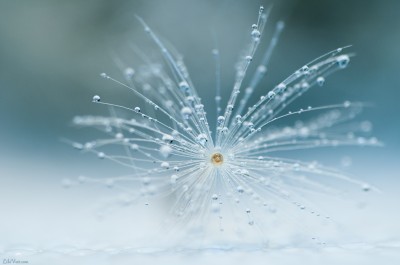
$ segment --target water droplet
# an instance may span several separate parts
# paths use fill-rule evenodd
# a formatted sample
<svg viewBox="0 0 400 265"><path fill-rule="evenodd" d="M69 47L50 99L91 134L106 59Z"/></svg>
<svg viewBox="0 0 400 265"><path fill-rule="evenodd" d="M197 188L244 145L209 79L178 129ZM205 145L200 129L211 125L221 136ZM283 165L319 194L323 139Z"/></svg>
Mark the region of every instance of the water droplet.
<svg viewBox="0 0 400 265"><path fill-rule="evenodd" d="M276 25L277 30L280 31L284 29L285 25L284 21L279 21Z"/></svg>
<svg viewBox="0 0 400 265"><path fill-rule="evenodd" d="M323 86L325 82L325 78L321 76L317 78L317 83L319 86Z"/></svg>
<svg viewBox="0 0 400 265"><path fill-rule="evenodd" d="M197 112L201 112L203 110L204 106L203 104L196 104L195 107L195 109Z"/></svg>
<svg viewBox="0 0 400 265"><path fill-rule="evenodd" d="M217 200L218 199L218 195L217 194L213 194L212 197L213 200Z"/></svg>
<svg viewBox="0 0 400 265"><path fill-rule="evenodd" d="M178 178L178 176L174 174L174 175L171 176L171 180L170 180L172 184L175 184Z"/></svg>
<svg viewBox="0 0 400 265"><path fill-rule="evenodd" d="M115 133L115 138L118 139L123 139L123 137L124 137L122 133L117 133L116 135Z"/></svg>
<svg viewBox="0 0 400 265"><path fill-rule="evenodd" d="M302 82L301 87L303 89L308 89L310 86L308 82Z"/></svg>
<svg viewBox="0 0 400 265"><path fill-rule="evenodd" d="M214 203L211 204L211 211L214 213L218 213L220 210L220 206L219 204L214 202Z"/></svg>
<svg viewBox="0 0 400 265"><path fill-rule="evenodd" d="M98 158L103 159L105 158L105 154L102 152L100 152L97 154Z"/></svg>
<svg viewBox="0 0 400 265"><path fill-rule="evenodd" d="M220 132L224 134L225 134L229 131L228 127L224 127L220 129Z"/></svg>
<svg viewBox="0 0 400 265"><path fill-rule="evenodd" d="M173 142L174 138L172 135L164 134L162 137L162 139L164 142L171 143Z"/></svg>
<svg viewBox="0 0 400 265"><path fill-rule="evenodd" d="M338 64L339 68L346 68L350 60L349 56L347 55L341 55L337 57L336 60Z"/></svg>
<svg viewBox="0 0 400 265"><path fill-rule="evenodd" d="M95 102L100 102L101 100L100 96L96 95L94 97L93 95L92 101Z"/></svg>
<svg viewBox="0 0 400 265"><path fill-rule="evenodd" d="M148 177L143 177L142 180L143 185L149 185L151 180L150 177L146 176Z"/></svg>
<svg viewBox="0 0 400 265"><path fill-rule="evenodd" d="M105 73L101 73L100 76L103 78L107 78L108 80L109 76Z"/></svg>
<svg viewBox="0 0 400 265"><path fill-rule="evenodd" d="M279 93L283 93L286 89L286 85L284 83L280 83L276 88L277 92Z"/></svg>
<svg viewBox="0 0 400 265"><path fill-rule="evenodd" d="M169 169L170 168L170 164L167 162L162 162L161 165L161 167L165 169Z"/></svg>
<svg viewBox="0 0 400 265"><path fill-rule="evenodd" d="M366 139L363 137L358 137L357 139L357 143L361 145L364 145L366 143Z"/></svg>
<svg viewBox="0 0 400 265"><path fill-rule="evenodd" d="M252 60L252 56L247 56L245 57L246 61L251 62Z"/></svg>
<svg viewBox="0 0 400 265"><path fill-rule="evenodd" d="M259 73L264 74L267 72L267 68L263 65L259 65L257 68L257 70Z"/></svg>
<svg viewBox="0 0 400 265"><path fill-rule="evenodd" d="M138 113L142 111L141 110L140 107L136 107L135 106L134 111Z"/></svg>
<svg viewBox="0 0 400 265"><path fill-rule="evenodd" d="M244 188L241 186L239 186L238 185L237 190L239 193L243 193L244 192Z"/></svg>
<svg viewBox="0 0 400 265"><path fill-rule="evenodd" d="M208 141L207 136L207 135L202 133L200 134L196 137L196 141L200 144L204 146L207 142Z"/></svg>
<svg viewBox="0 0 400 265"><path fill-rule="evenodd" d="M137 151L139 148L140 147L136 144L131 144L130 146L131 150Z"/></svg>
<svg viewBox="0 0 400 265"><path fill-rule="evenodd" d="M302 67L301 70L303 73L307 75L308 73L309 75L309 67L306 65Z"/></svg>
<svg viewBox="0 0 400 265"><path fill-rule="evenodd" d="M349 101L345 101L343 104L344 107L347 108L351 106L351 102Z"/></svg>
<svg viewBox="0 0 400 265"><path fill-rule="evenodd" d="M83 149L83 145L79 143L74 143L72 144L73 148L74 148L78 150L82 150Z"/></svg>
<svg viewBox="0 0 400 265"><path fill-rule="evenodd" d="M124 75L125 77L128 81L132 79L135 73L134 69L129 67L124 70Z"/></svg>
<svg viewBox="0 0 400 265"><path fill-rule="evenodd" d="M267 97L270 99L274 98L276 94L275 92L271 91L269 93L268 91Z"/></svg>
<svg viewBox="0 0 400 265"><path fill-rule="evenodd" d="M362 186L362 190L366 192L370 191L371 189L370 185L366 184L363 184Z"/></svg>
<svg viewBox="0 0 400 265"><path fill-rule="evenodd" d="M235 118L237 123L241 123L242 116L240 115L236 115L236 117Z"/></svg>
<svg viewBox="0 0 400 265"><path fill-rule="evenodd" d="M190 115L192 114L192 110L188 107L183 107L181 110L181 114L183 115L185 119L189 119Z"/></svg>
<svg viewBox="0 0 400 265"><path fill-rule="evenodd" d="M372 145L374 145L378 144L378 139L374 137L373 137L369 139L369 143Z"/></svg>
<svg viewBox="0 0 400 265"><path fill-rule="evenodd" d="M372 123L369 121L363 121L360 125L361 130L364 132L370 132L372 129Z"/></svg>
<svg viewBox="0 0 400 265"><path fill-rule="evenodd" d="M166 145L164 145L160 147L159 151L161 155L165 158L168 158L171 154L173 150L170 146Z"/></svg>
<svg viewBox="0 0 400 265"><path fill-rule="evenodd" d="M95 142L87 142L86 144L85 142L84 148L88 150L88 149L92 149L95 145Z"/></svg>
<svg viewBox="0 0 400 265"><path fill-rule="evenodd" d="M259 39L261 35L260 31L257 29L253 29L251 33L251 35L254 41L255 39L255 41L259 40Z"/></svg>
<svg viewBox="0 0 400 265"><path fill-rule="evenodd" d="M189 90L189 86L187 82L185 81L183 81L179 83L179 87L182 92L187 92Z"/></svg>
<svg viewBox="0 0 400 265"><path fill-rule="evenodd" d="M193 96L187 96L186 99L186 101L190 103L194 102L194 100L195 100Z"/></svg>
<svg viewBox="0 0 400 265"><path fill-rule="evenodd" d="M224 116L220 116L217 118L218 126L220 126L224 123L225 119L225 117Z"/></svg>

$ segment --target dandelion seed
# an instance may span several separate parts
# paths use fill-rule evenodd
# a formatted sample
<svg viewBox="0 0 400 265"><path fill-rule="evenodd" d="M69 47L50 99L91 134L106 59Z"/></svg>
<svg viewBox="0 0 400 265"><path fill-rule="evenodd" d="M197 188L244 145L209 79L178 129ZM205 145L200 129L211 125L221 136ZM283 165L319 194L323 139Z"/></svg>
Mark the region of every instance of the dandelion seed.
<svg viewBox="0 0 400 265"><path fill-rule="evenodd" d="M336 49L321 56L298 69L259 98L257 102L250 104L250 97L267 71L272 52L277 43L284 26L283 22L278 22L269 45L254 72L249 72L249 65L258 60L256 54L268 15L261 6L257 23L252 25L248 41L249 45L237 66L234 84L225 109L220 106L221 102L218 60L219 50L212 50L217 63L216 98L216 111L206 110L181 58L169 50L159 38L142 19L138 18L151 40L157 45L168 66L142 55L145 66L125 69L124 74L129 84L124 83L104 73L100 75L132 93L146 105L143 109L100 100L99 96L93 96L93 102L129 112L133 119L114 117L77 117L74 121L77 125L97 127L111 137L82 145L74 143L75 148L97 154L99 158L109 159L129 168L134 174L128 178L110 178L104 182L109 187L120 185L133 189L147 186L138 193L148 203L151 197L168 196L175 199L171 210L180 223L195 225L207 223L205 219L211 213L218 216L219 230L224 231L222 220L228 220L224 215L232 210L242 214L250 226L262 226L263 221L254 220L258 215L278 213L277 205L296 203L296 208L317 216L321 216L302 201L309 191L330 190L324 182L340 181L358 185L365 191L372 189L369 185L349 177L335 170L324 167L315 162L308 163L274 156L277 152L336 146L365 145L375 146L380 144L376 138L368 139L358 135L370 131L372 126L369 122L361 123L356 131L352 125L351 131L336 130L361 111L363 104L352 102L312 107L290 111L286 108L299 97L316 85L322 86L327 76L348 66L351 56L342 53L347 47ZM283 127L275 127L276 121L313 112L316 118ZM112 154L98 150L112 145L122 147L124 153ZM207 122L211 118L217 123L214 129ZM131 181L140 182L131 187ZM242 98L240 91L245 88ZM158 92L155 88L162 87Z"/></svg>

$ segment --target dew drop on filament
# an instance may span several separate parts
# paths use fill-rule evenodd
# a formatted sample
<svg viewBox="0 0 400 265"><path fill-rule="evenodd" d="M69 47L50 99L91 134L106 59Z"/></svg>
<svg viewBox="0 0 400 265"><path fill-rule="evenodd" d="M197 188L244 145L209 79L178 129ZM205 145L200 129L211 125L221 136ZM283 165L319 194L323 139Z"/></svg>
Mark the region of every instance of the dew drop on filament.
<svg viewBox="0 0 400 265"><path fill-rule="evenodd" d="M94 96L93 97L92 101L95 102L100 102L101 100L100 96L96 95Z"/></svg>

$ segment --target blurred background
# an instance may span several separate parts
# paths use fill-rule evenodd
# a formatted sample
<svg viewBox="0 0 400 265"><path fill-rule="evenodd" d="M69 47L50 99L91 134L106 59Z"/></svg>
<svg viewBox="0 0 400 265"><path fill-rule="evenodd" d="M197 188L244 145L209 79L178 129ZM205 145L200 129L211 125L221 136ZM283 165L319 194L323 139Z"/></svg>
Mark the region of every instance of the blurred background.
<svg viewBox="0 0 400 265"><path fill-rule="evenodd" d="M116 246L133 244L131 240L141 234L135 229L116 229L116 221L119 227L129 227L138 219L122 211L100 224L93 220L93 206L100 197L111 195L101 189L62 189L62 179L86 175L103 177L116 175L121 169L112 163L101 163L94 157L77 153L59 139L87 140L91 133L72 127L71 122L75 115L108 114L106 108L90 103L94 94L119 100L120 94L98 75L103 72L118 75L119 70L113 59L116 55L135 66L135 58L128 46L132 44L155 51L134 15L140 15L155 32L182 54L194 82L206 107L214 107L214 66L211 52L217 42L221 53L223 96L231 90L234 77L234 64L247 42L251 24L255 23L260 5L273 8L263 38L266 45L277 21L284 20L286 25L269 67L269 75L261 84L259 93L254 95L255 99L307 62L330 50L347 45L353 45L350 49L355 55L347 69L331 76L322 89L314 89L296 103L299 107L314 106L353 100L372 103L372 107L366 109L359 119L369 119L373 124L373 135L386 144L381 148L358 148L315 151L319 158L328 165L343 167L343 157L351 157L353 165L345 170L379 187L383 192L369 199L373 210L353 219L356 225L368 219L369 223L359 230L372 242L399 239L400 235L398 208L400 182L399 178L400 138L399 102L400 68L400 0L358 0L344 1L294 0L274 1L150 0L114 1L98 0L76 1L2 1L0 7L0 258L14 256L5 250L12 248L46 248L50 246L86 244L97 240ZM136 100L133 96L129 99L134 105Z"/></svg>

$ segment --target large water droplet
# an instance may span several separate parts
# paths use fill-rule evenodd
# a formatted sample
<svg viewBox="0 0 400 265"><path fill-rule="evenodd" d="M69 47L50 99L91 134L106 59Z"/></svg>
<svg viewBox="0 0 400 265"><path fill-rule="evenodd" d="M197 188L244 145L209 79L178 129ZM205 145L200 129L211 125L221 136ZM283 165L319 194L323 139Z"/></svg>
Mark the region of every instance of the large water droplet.
<svg viewBox="0 0 400 265"><path fill-rule="evenodd" d="M189 90L189 86L187 82L185 81L183 81L179 83L179 87L182 92L187 92Z"/></svg>
<svg viewBox="0 0 400 265"><path fill-rule="evenodd" d="M253 40L258 41L261 35L260 31L257 29L253 29L251 33L251 35L253 39Z"/></svg>
<svg viewBox="0 0 400 265"><path fill-rule="evenodd" d="M188 107L184 107L181 109L181 113L185 119L189 119L190 115L192 114L192 110Z"/></svg>
<svg viewBox="0 0 400 265"><path fill-rule="evenodd" d="M170 146L166 145L164 145L160 147L159 151L161 155L165 158L169 157L171 154L173 150Z"/></svg>
<svg viewBox="0 0 400 265"><path fill-rule="evenodd" d="M349 56L347 55L340 55L342 56L338 56L336 60L338 64L339 68L346 68L350 60Z"/></svg>
<svg viewBox="0 0 400 265"><path fill-rule="evenodd" d="M161 165L161 167L165 169L169 169L170 168L170 164L167 162L162 162Z"/></svg>
<svg viewBox="0 0 400 265"><path fill-rule="evenodd" d="M196 137L196 141L200 144L204 146L207 142L208 141L207 136L207 135L202 133L200 134Z"/></svg>
<svg viewBox="0 0 400 265"><path fill-rule="evenodd" d="M92 101L95 102L100 102L101 100L100 96L99 95L95 95L94 97L93 95Z"/></svg>
<svg viewBox="0 0 400 265"><path fill-rule="evenodd" d="M162 137L162 139L164 142L171 143L173 142L174 138L173 136L168 134L164 134Z"/></svg>
<svg viewBox="0 0 400 265"><path fill-rule="evenodd" d="M125 77L128 81L132 79L135 73L134 69L129 67L124 70L124 75Z"/></svg>
<svg viewBox="0 0 400 265"><path fill-rule="evenodd" d="M317 83L319 86L323 86L325 82L325 78L321 76L317 78Z"/></svg>
<svg viewBox="0 0 400 265"><path fill-rule="evenodd" d="M269 93L268 91L267 97L270 99L274 98L276 94L274 91L270 91Z"/></svg>

